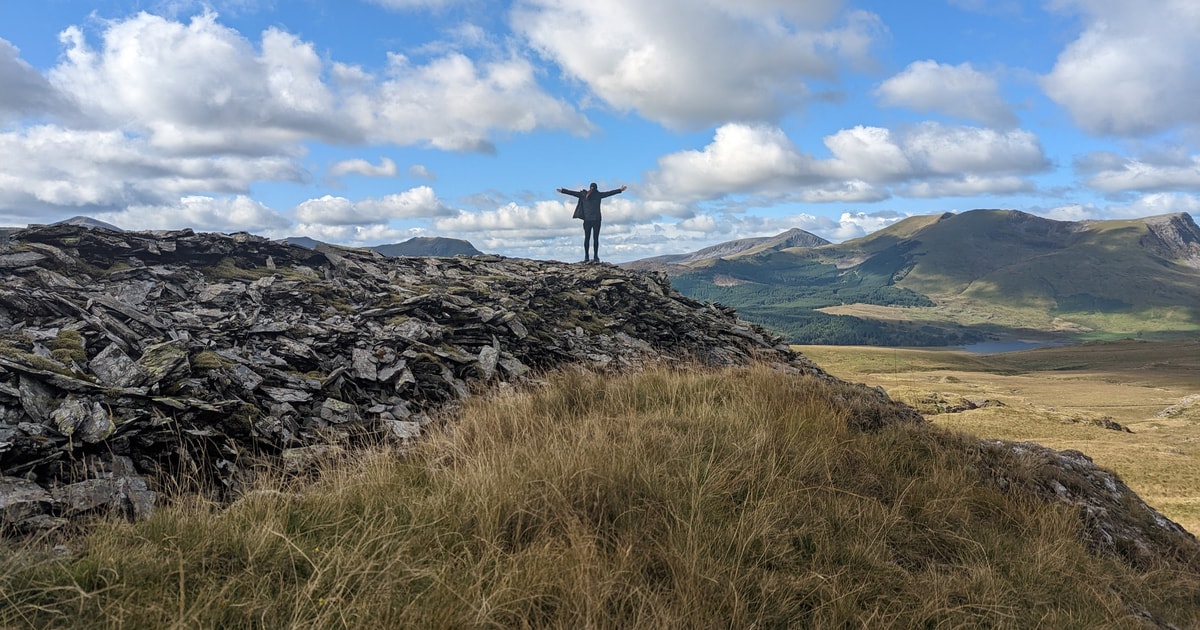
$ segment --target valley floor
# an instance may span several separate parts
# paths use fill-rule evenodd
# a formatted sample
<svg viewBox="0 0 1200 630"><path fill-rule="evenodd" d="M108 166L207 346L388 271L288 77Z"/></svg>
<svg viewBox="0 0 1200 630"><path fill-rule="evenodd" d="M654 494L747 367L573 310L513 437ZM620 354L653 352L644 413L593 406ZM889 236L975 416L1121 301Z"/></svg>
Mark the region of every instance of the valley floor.
<svg viewBox="0 0 1200 630"><path fill-rule="evenodd" d="M934 423L982 437L1035 442L1060 450L1073 449L1083 452L1101 466L1117 472L1146 502L1194 533L1200 532L1200 383L1200 342L1172 343L1125 341L1065 346L1010 353L983 355L957 350L929 350L836 346L799 346L795 347L831 373L846 380L885 388L893 398L912 404Z"/></svg>

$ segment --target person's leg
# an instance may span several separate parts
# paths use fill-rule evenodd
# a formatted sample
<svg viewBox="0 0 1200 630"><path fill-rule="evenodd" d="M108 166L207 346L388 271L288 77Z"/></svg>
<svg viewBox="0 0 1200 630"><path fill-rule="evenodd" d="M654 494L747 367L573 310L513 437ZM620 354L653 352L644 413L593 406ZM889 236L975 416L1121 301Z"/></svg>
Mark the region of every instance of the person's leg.
<svg viewBox="0 0 1200 630"><path fill-rule="evenodd" d="M599 262L599 237L601 225L601 221L595 221L593 229L593 262Z"/></svg>
<svg viewBox="0 0 1200 630"><path fill-rule="evenodd" d="M590 260L598 260L598 247L599 221L584 221L585 237L584 245L585 251L585 262L589 261L589 243L591 247L591 255Z"/></svg>
<svg viewBox="0 0 1200 630"><path fill-rule="evenodd" d="M584 240L584 251L585 253L584 262L588 262L590 259L590 240L591 242L593 228L591 222L584 220L583 226L585 235Z"/></svg>

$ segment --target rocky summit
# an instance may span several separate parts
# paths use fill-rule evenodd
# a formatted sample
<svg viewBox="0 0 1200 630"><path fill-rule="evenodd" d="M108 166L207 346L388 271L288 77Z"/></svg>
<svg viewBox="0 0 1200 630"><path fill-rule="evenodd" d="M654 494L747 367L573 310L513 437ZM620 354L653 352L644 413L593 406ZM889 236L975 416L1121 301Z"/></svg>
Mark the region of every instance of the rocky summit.
<svg viewBox="0 0 1200 630"><path fill-rule="evenodd" d="M260 463L303 471L316 457L363 438L410 442L470 395L533 381L548 370L573 367L618 372L661 362L690 366L734 366L760 362L838 385L859 430L922 420L920 414L876 389L839 382L762 328L743 322L728 308L687 298L671 288L665 275L598 264L568 264L488 256L391 258L374 251L321 245L312 250L243 233L129 232L56 224L0 233L0 533L21 533L60 526L76 516L108 511L139 519L151 513L162 490L184 487L235 497ZM1112 473L1096 468L1083 454L1023 444L979 442L979 480L1002 491L1017 491L1078 509L1092 548L1141 563L1172 556L1200 566L1200 547L1189 533L1151 509Z"/></svg>
<svg viewBox="0 0 1200 630"><path fill-rule="evenodd" d="M200 479L218 489L237 490L251 463L274 457L287 464L365 434L409 441L441 413L475 391L525 381L544 371L569 365L605 370L635 369L647 362L667 360L722 366L767 360L792 371L829 377L763 329L738 321L731 310L685 298L670 288L665 276L625 271L610 265L564 264L488 256L392 258L367 250L322 246L312 250L247 234L221 235L186 231L142 233L57 225L14 231L0 245L0 522L10 529L29 530L61 523L63 518L113 508L134 518L151 513L158 489L173 479ZM898 416L915 415L893 404Z"/></svg>

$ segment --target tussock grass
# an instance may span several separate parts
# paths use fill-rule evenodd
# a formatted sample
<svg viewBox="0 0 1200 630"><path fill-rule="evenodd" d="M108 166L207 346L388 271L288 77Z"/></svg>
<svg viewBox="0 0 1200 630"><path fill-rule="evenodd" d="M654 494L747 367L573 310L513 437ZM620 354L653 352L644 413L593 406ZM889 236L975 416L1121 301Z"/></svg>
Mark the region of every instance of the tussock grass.
<svg viewBox="0 0 1200 630"><path fill-rule="evenodd" d="M854 402L847 387L757 369L658 371L620 378L564 372L539 389L472 401L448 431L425 439L402 457L382 449L356 453L328 467L315 482L277 478L227 506L184 499L137 524L100 520L64 543L76 552L61 558L49 550L50 540L0 548L0 627L226 627L230 628L429 627L843 627L910 628L1134 627L1139 612L1189 628L1200 624L1200 578L1167 566L1141 572L1086 552L1074 513L986 487L975 470L970 439L929 425L903 425L866 433L853 428Z"/></svg>

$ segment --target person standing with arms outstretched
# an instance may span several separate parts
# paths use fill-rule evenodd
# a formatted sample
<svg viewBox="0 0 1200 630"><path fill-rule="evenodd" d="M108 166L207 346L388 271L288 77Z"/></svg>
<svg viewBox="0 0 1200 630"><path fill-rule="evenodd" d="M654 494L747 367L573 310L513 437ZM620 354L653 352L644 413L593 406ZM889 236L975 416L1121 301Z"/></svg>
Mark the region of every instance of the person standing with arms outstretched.
<svg viewBox="0 0 1200 630"><path fill-rule="evenodd" d="M556 189L559 193L573 196L579 199L576 209L575 218L582 218L585 235L584 242L585 257L583 262L599 262L598 241L602 218L601 209L601 199L618 194L626 190L627 186L623 185L618 189L602 192L598 191L597 184L592 182L587 190L576 191L563 188ZM589 257L589 240L591 244L591 250L595 257Z"/></svg>

